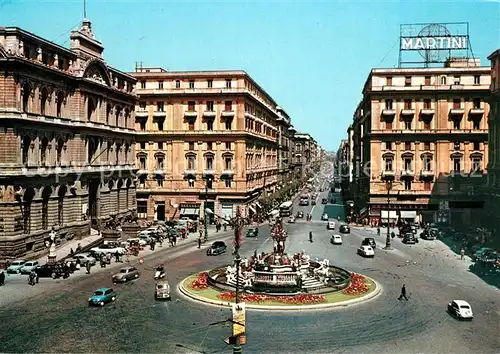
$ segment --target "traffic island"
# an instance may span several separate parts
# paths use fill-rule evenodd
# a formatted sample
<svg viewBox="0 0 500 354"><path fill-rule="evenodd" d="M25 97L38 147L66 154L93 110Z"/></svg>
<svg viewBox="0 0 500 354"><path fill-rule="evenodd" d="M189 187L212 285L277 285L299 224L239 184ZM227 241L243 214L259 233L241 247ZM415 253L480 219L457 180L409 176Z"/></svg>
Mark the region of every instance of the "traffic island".
<svg viewBox="0 0 500 354"><path fill-rule="evenodd" d="M380 293L381 289L380 285L374 280L363 275L352 273L350 284L343 290L324 294L316 294L312 293L273 295L257 293L240 292L240 302L246 303L246 308L250 309L271 310L308 310L341 307L346 307L355 304L367 301L376 297ZM187 297L191 299L202 303L226 307L231 307L235 300L235 293L231 291L225 291L211 286L208 282L208 272L203 272L189 276L179 283L178 290Z"/></svg>

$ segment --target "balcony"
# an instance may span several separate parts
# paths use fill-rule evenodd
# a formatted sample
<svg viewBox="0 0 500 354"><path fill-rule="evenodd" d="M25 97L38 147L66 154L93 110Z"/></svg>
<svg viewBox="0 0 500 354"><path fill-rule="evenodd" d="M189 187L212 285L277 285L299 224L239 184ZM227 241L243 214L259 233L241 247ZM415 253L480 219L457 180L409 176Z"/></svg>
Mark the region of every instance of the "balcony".
<svg viewBox="0 0 500 354"><path fill-rule="evenodd" d="M404 108L406 109L402 109L400 115L403 116L410 116L415 115L415 109L408 109Z"/></svg>
<svg viewBox="0 0 500 354"><path fill-rule="evenodd" d="M209 169L204 169L203 173L203 177L204 179L209 178L213 178L215 174L215 170L211 168Z"/></svg>
<svg viewBox="0 0 500 354"><path fill-rule="evenodd" d="M194 110L189 110L184 112L184 117L187 118L197 118L198 114L198 112Z"/></svg>
<svg viewBox="0 0 500 354"><path fill-rule="evenodd" d="M381 116L395 116L396 112L396 110L394 109L383 109L381 114L383 115Z"/></svg>
<svg viewBox="0 0 500 354"><path fill-rule="evenodd" d="M383 172L382 170L381 177L384 178L394 178L395 176L395 171L393 170L384 170Z"/></svg>
<svg viewBox="0 0 500 354"><path fill-rule="evenodd" d="M195 179L196 177L196 170L194 169L186 169L184 172L184 178L188 178Z"/></svg>
<svg viewBox="0 0 500 354"><path fill-rule="evenodd" d="M466 111L462 108L454 108L450 109L449 115L452 116L463 115L465 112Z"/></svg>
<svg viewBox="0 0 500 354"><path fill-rule="evenodd" d="M209 110L205 110L203 113L203 117L208 118L215 118L216 116L216 112L212 110L211 111Z"/></svg>
<svg viewBox="0 0 500 354"><path fill-rule="evenodd" d="M231 169L224 169L221 174L222 176L226 176L231 177L234 175L234 171Z"/></svg>
<svg viewBox="0 0 500 354"><path fill-rule="evenodd" d="M433 116L435 114L435 110L434 109L426 108L420 110L420 115L423 116Z"/></svg>
<svg viewBox="0 0 500 354"><path fill-rule="evenodd" d="M484 108L473 108L469 110L469 117L470 115L479 116L477 115L481 116L484 115L484 110L485 112Z"/></svg>
<svg viewBox="0 0 500 354"><path fill-rule="evenodd" d="M149 114L147 110L137 110L135 114L136 118L148 118Z"/></svg>
<svg viewBox="0 0 500 354"><path fill-rule="evenodd" d="M403 169L401 172L401 178L413 178L414 176L414 171L413 171L410 169Z"/></svg>
<svg viewBox="0 0 500 354"><path fill-rule="evenodd" d="M156 118L165 118L166 116L166 112L162 111L156 111L153 113L153 117Z"/></svg>
<svg viewBox="0 0 500 354"><path fill-rule="evenodd" d="M222 111L221 115L223 116L221 117L229 118L234 117L235 113L233 110L224 110L225 111Z"/></svg>
<svg viewBox="0 0 500 354"><path fill-rule="evenodd" d="M420 177L421 179L432 178L434 177L434 172L431 170L421 170L420 173Z"/></svg>

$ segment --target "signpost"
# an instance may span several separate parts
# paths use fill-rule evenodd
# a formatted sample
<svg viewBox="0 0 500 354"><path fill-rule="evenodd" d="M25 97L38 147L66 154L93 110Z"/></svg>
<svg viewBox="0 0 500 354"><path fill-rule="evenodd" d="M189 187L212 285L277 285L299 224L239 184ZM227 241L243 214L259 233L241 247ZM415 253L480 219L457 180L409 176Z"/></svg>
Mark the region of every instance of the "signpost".
<svg viewBox="0 0 500 354"><path fill-rule="evenodd" d="M232 305L233 333L233 337L240 337L240 344L246 344L245 330L246 316L245 307L245 303L238 303Z"/></svg>

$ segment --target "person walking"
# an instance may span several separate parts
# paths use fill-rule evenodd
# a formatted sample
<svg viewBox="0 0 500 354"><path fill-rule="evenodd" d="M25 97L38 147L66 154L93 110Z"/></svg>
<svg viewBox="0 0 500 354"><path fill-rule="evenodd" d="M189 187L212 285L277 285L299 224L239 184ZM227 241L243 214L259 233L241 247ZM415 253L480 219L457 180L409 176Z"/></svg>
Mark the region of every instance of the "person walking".
<svg viewBox="0 0 500 354"><path fill-rule="evenodd" d="M380 236L381 231L379 225L377 228L377 236Z"/></svg>
<svg viewBox="0 0 500 354"><path fill-rule="evenodd" d="M407 302L408 300L408 298L406 294L406 288L404 284L401 289L401 293L398 299L398 300L402 300L404 298Z"/></svg>
<svg viewBox="0 0 500 354"><path fill-rule="evenodd" d="M0 270L0 286L3 286L5 282L5 274L3 270Z"/></svg>
<svg viewBox="0 0 500 354"><path fill-rule="evenodd" d="M200 236L198 239L198 249L202 248L201 247L202 242L201 233Z"/></svg>
<svg viewBox="0 0 500 354"><path fill-rule="evenodd" d="M465 249L462 247L460 250L460 259L463 260L464 260L465 253Z"/></svg>

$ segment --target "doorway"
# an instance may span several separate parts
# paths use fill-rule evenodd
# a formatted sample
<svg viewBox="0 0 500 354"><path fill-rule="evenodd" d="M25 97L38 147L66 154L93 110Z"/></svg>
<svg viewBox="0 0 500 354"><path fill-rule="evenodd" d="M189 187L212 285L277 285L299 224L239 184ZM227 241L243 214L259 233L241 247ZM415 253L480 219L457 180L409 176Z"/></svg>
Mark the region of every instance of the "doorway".
<svg viewBox="0 0 500 354"><path fill-rule="evenodd" d="M165 206L165 202L161 201L159 203L158 201L156 207L157 220L160 221L165 221L165 212L166 214Z"/></svg>
<svg viewBox="0 0 500 354"><path fill-rule="evenodd" d="M89 197L88 195L89 201L89 215L91 222L91 227L99 230L99 188L100 184L99 180L91 180L89 184Z"/></svg>
<svg viewBox="0 0 500 354"><path fill-rule="evenodd" d="M214 223L214 218L215 218L214 214L212 214L206 213L207 221L208 225L213 225ZM206 201L205 204L205 208L207 208L215 212L215 203L212 201Z"/></svg>

